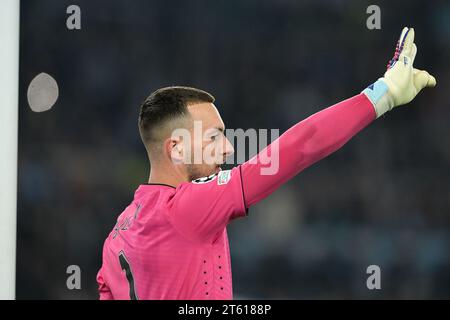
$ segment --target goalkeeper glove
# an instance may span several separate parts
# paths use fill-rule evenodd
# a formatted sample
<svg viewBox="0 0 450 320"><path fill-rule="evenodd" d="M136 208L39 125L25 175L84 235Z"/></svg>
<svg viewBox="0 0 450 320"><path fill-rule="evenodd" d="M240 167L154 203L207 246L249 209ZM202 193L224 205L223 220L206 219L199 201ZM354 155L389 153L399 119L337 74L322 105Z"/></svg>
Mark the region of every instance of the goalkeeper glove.
<svg viewBox="0 0 450 320"><path fill-rule="evenodd" d="M413 68L414 61L417 50L414 40L414 29L405 27L402 32L396 48L395 55L389 62L387 66L387 70L384 76L368 87L363 92L371 101L374 106L376 112L377 118L386 112L398 106L406 104L413 100L416 95L425 87L434 87L436 84L436 79L426 71L420 70Z"/></svg>

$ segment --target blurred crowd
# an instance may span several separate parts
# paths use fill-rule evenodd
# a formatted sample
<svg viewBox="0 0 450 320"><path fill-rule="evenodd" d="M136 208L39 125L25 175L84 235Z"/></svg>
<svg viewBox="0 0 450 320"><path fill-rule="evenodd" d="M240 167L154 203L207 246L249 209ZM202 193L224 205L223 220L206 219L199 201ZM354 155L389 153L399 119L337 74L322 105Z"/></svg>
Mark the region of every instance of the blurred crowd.
<svg viewBox="0 0 450 320"><path fill-rule="evenodd" d="M226 1L76 1L81 10L81 30L68 30L66 9L73 1L22 1L21 13L17 282L17 298L97 299L95 275L101 264L101 248L117 217L131 200L138 185L147 182L149 167L137 128L139 104L154 90L167 85L194 86L211 92L228 128L286 129L315 112L354 95L383 75L386 64L393 54L397 38L404 25L415 27L418 50L416 66L425 68L437 77L438 87L425 91L409 106L400 108L375 122L336 153L307 169L268 198L251 209L248 217L231 223L228 229L231 246L235 297L239 299L255 298L294 299L319 298L450 298L450 108L449 104L450 4L446 1L379 1L381 12L381 30L368 30L366 25L368 1L256 0ZM26 99L27 84L41 71L53 75L59 86L60 96L54 108L44 113L31 112ZM68 290L66 268L78 264L82 272L82 290ZM381 290L367 290L368 265L378 265L381 269Z"/></svg>

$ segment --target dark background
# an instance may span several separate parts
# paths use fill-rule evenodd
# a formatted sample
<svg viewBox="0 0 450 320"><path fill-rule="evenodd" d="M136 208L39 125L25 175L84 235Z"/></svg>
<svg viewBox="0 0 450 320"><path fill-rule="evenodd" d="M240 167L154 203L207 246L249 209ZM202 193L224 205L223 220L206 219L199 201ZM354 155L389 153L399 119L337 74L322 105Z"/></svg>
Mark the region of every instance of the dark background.
<svg viewBox="0 0 450 320"><path fill-rule="evenodd" d="M101 264L101 248L118 215L131 200L135 189L148 178L149 165L137 129L138 106L152 90L169 85L195 86L211 92L228 128L278 128L281 132L313 113L356 94L383 75L387 61L392 57L396 41L403 26L415 26L418 51L415 66L427 68L438 79L438 86L419 95L410 106L400 108L375 122L336 153L305 171L251 210L249 218L232 223L229 227L235 298L371 298L450 298L450 108L449 103L450 5L449 1L296 1L292 0L188 1L68 1L22 1L21 12L17 299L97 299L95 275ZM58 82L60 93L57 103L49 112L35 113L28 106L26 95L28 84L40 72L50 73ZM366 267L372 264L380 265L382 274L382 290L369 291L366 287ZM73 264L80 266L82 273L82 289L69 291L66 286L66 267ZM81 7L81 30L69 31L66 27L66 9L71 3ZM375 3L381 7L381 30L367 30L366 7Z"/></svg>

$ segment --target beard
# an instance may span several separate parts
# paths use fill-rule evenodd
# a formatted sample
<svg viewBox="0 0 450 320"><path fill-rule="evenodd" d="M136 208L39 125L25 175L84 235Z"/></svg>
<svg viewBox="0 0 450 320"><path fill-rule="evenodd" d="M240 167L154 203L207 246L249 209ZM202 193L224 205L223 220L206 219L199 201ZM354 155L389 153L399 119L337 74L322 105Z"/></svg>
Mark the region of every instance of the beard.
<svg viewBox="0 0 450 320"><path fill-rule="evenodd" d="M209 176L213 174L217 173L218 168L221 168L217 165L200 165L188 164L186 167L189 181L192 181L200 178Z"/></svg>

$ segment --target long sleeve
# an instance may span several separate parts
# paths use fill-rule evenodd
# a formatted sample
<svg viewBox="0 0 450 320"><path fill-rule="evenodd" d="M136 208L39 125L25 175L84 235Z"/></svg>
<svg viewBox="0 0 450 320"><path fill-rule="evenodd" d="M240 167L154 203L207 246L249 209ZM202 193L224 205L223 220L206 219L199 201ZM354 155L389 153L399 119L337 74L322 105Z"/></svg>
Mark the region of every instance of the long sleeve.
<svg viewBox="0 0 450 320"><path fill-rule="evenodd" d="M366 95L360 94L325 109L296 124L288 130L253 158L241 165L241 174L245 204L247 208L265 198L279 187L304 169L327 156L340 148L356 134L371 123L376 117L375 109ZM267 160L271 160L269 165ZM269 166L273 168L268 170Z"/></svg>

